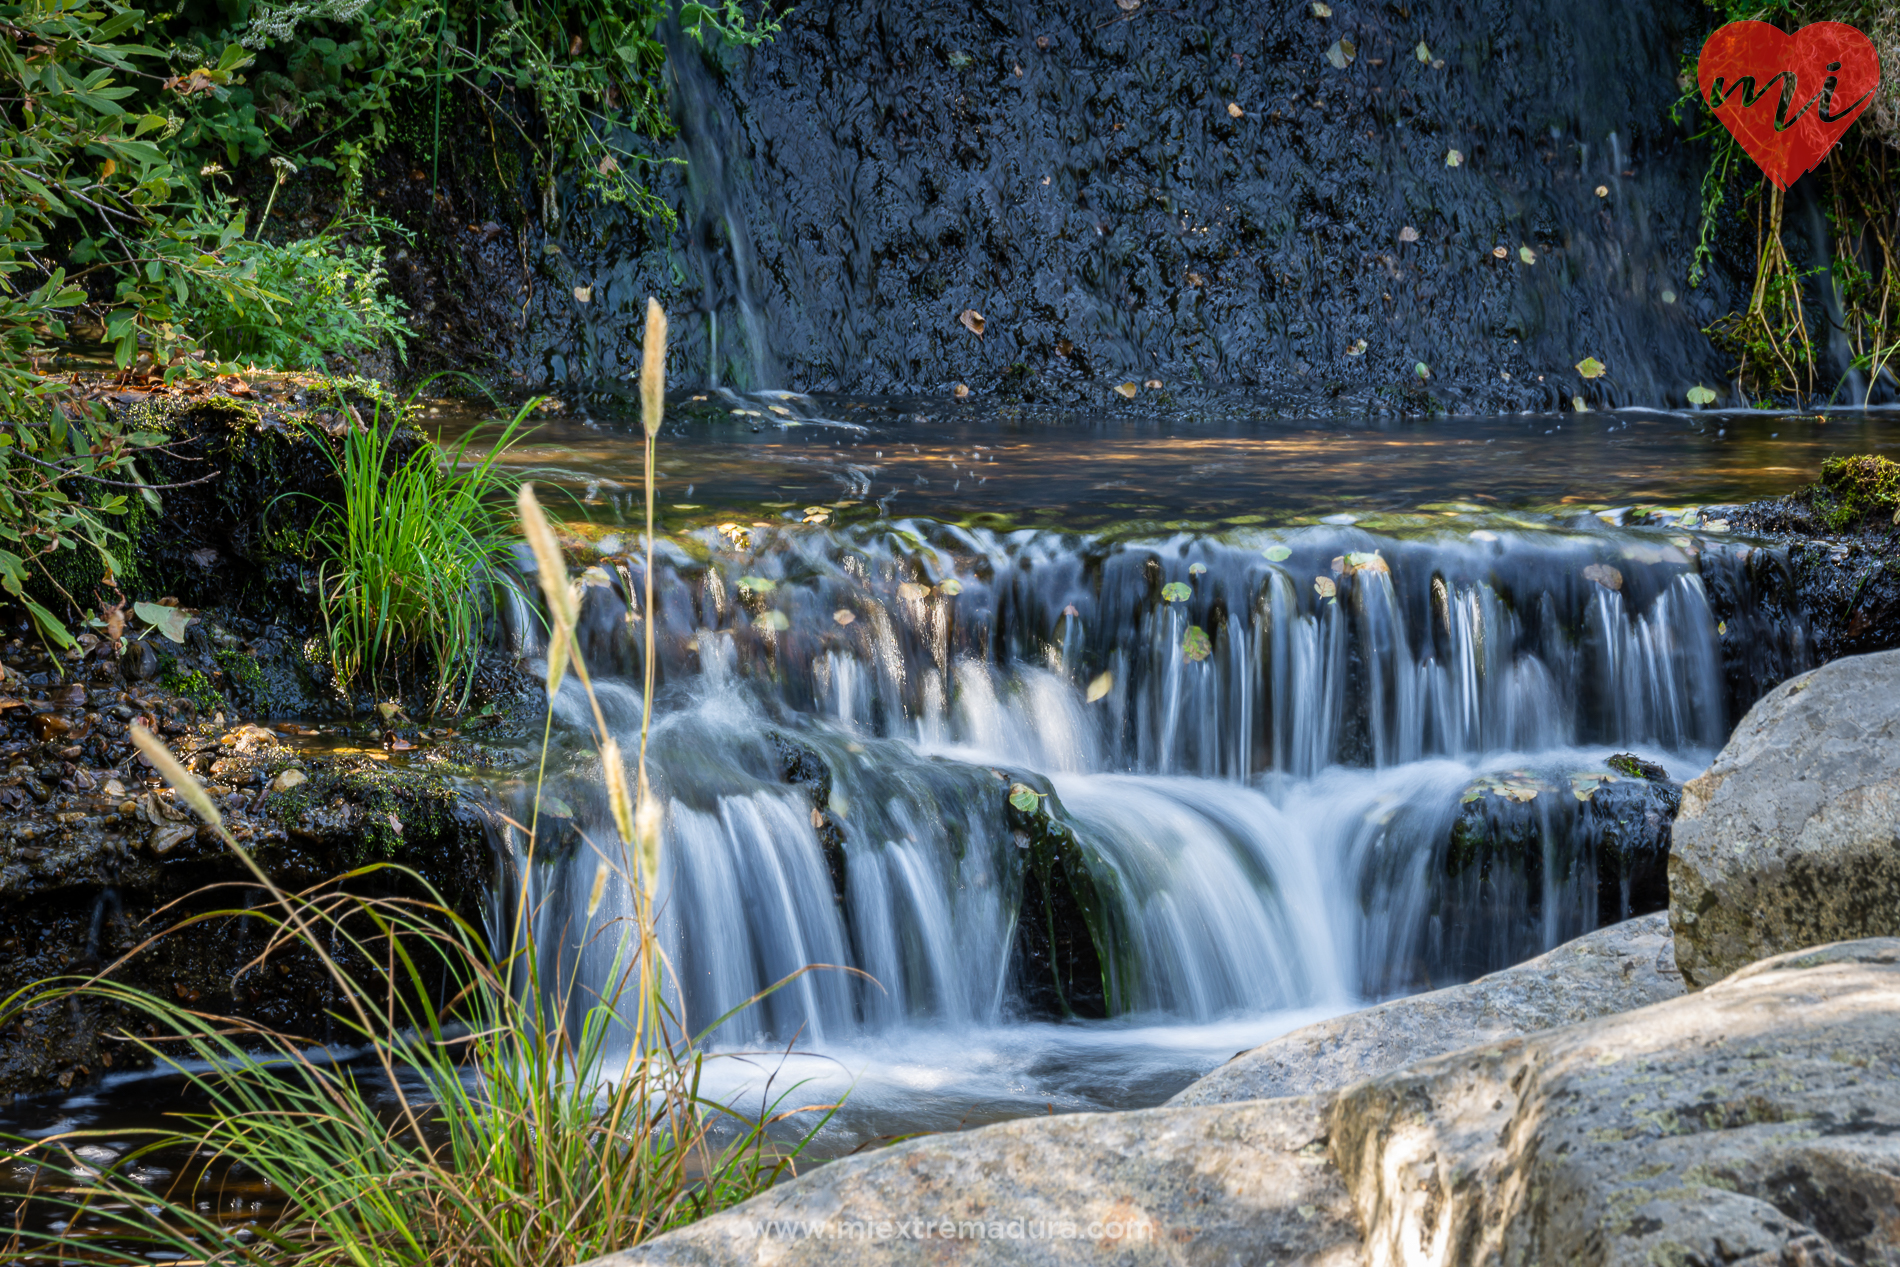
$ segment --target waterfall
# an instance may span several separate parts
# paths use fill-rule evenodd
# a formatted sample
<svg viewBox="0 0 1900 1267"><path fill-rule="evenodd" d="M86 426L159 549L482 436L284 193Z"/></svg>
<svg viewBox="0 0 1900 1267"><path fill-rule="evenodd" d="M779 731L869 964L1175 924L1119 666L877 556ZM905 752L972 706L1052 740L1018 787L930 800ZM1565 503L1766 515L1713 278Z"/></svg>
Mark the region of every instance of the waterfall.
<svg viewBox="0 0 1900 1267"><path fill-rule="evenodd" d="M652 777L666 807L659 924L682 1015L694 1031L802 967L825 964L722 1024L713 1039L729 1046L893 1042L923 1032L979 1033L1064 1017L1207 1028L1331 1010L1500 968L1628 912L1632 894L1600 852L1606 822L1572 775L1629 750L1685 778L1705 764L1736 715L1705 572L1733 599L1748 575L1721 541L1614 529L1426 534L1403 539L1332 527L1127 541L1031 531L1001 534L919 521L852 530L756 528L740 550L714 533L659 560ZM553 785L572 810L567 843L543 845L536 947L544 962L596 982L608 972L630 897L616 880L590 920L585 913L600 857L623 862L605 807L583 779ZM639 709L641 560L590 569L579 636L625 751L634 751ZM1461 861L1457 843L1495 804L1520 816L1498 829L1534 835L1529 852ZM571 680L555 711L579 735L590 714ZM1011 788L1033 792L1034 811L1011 807ZM1486 779L1511 795L1483 800Z"/></svg>

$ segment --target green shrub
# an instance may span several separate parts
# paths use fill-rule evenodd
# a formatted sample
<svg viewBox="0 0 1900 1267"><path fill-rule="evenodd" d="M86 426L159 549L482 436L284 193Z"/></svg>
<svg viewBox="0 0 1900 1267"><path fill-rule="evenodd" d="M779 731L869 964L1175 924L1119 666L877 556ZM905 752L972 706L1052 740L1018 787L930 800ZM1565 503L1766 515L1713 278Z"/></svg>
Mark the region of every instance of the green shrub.
<svg viewBox="0 0 1900 1267"><path fill-rule="evenodd" d="M401 302L387 293L382 247L351 241L358 234L397 230L395 223L370 214L339 223L315 237L280 244L256 240L238 240L226 250L232 261L248 270L259 293L255 298L204 288L194 295L183 316L208 349L222 359L288 369L325 369L332 358L374 349L387 338L401 354L410 336Z"/></svg>

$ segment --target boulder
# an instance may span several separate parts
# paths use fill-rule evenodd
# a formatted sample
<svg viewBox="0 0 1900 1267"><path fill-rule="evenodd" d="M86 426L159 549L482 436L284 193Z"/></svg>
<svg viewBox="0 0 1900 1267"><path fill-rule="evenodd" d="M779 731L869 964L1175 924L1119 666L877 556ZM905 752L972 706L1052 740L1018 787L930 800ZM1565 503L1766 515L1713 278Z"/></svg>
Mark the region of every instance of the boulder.
<svg viewBox="0 0 1900 1267"><path fill-rule="evenodd" d="M1403 998L1298 1029L1235 1058L1175 1095L1170 1105L1213 1104L1328 1092L1447 1052L1642 1007L1683 993L1665 914L1657 913L1598 930L1527 962L1465 984Z"/></svg>
<svg viewBox="0 0 1900 1267"><path fill-rule="evenodd" d="M1368 1264L1504 1263L1835 1265L1900 1263L1900 939L1873 939L1780 956L1739 971L1711 989L1622 1014L1440 1057L1340 1092L1331 1112L1331 1152L1360 1215Z"/></svg>
<svg viewBox="0 0 1900 1267"><path fill-rule="evenodd" d="M1347 1267L1360 1261L1359 1239L1348 1196L1326 1154L1326 1100L1297 1097L1260 1103L1022 1119L970 1132L920 1138L875 1153L832 1162L730 1210L629 1250L595 1260L591 1267L633 1267L637 1264L838 1264L1009 1263L1233 1264L1298 1263L1313 1267Z"/></svg>
<svg viewBox="0 0 1900 1267"><path fill-rule="evenodd" d="M1785 682L1752 707L1708 771L1685 785L1669 861L1670 911L1678 964L1690 988L1700 988L1766 956L1832 941L1900 934L1900 650L1838 660Z"/></svg>

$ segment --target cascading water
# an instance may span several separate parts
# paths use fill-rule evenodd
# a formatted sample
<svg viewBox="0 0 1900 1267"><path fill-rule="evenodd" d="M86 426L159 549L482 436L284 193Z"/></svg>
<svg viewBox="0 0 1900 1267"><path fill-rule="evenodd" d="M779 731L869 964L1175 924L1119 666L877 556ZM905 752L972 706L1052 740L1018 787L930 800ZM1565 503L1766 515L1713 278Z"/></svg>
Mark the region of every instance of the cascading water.
<svg viewBox="0 0 1900 1267"><path fill-rule="evenodd" d="M901 1099L906 1122L1153 1099L1244 1043L1367 998L1442 984L1515 962L1630 910L1630 884L1596 842L1605 818L1588 801L1610 752L1632 750L1683 778L1703 766L1735 714L1709 584L1734 608L1750 606L1744 549L1703 534L1617 530L1595 527L1426 533L1402 539L1339 526L1124 541L1033 531L1002 534L913 520L848 531L807 525L734 525L661 547L652 775L666 806L659 910L682 1013L694 1030L808 964L859 969L811 971L718 1027L723 1047L796 1046L842 1062L804 1073L859 1076L860 1134ZM604 806L576 779L536 877L538 954L592 982L604 980L630 897L615 880L591 920L585 914L601 857L622 863ZM581 637L612 726L630 752L640 706L639 559L606 559L586 572ZM1515 862L1470 863L1458 842L1487 778L1525 804L1538 843ZM571 679L555 706L578 731L591 714ZM918 1102L925 1082L944 1098L938 1119ZM1799 628L1780 639L1802 655Z"/></svg>

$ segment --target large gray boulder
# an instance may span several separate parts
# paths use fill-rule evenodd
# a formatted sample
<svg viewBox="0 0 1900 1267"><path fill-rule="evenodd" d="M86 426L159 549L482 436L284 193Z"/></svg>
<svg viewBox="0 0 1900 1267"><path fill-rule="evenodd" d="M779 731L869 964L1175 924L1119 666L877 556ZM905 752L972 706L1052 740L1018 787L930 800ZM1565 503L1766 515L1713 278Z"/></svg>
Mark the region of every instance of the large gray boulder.
<svg viewBox="0 0 1900 1267"><path fill-rule="evenodd" d="M1783 683L1751 708L1707 773L1685 785L1669 863L1670 909L1678 965L1690 987L1698 989L1766 956L1832 941L1900 934L1900 650L1842 659Z"/></svg>
<svg viewBox="0 0 1900 1267"><path fill-rule="evenodd" d="M1680 1264L1817 1267L1900 1263L1900 939L1876 939L1798 952L1759 963L1702 992L1619 1015L1445 1056L1345 1090L1333 1104L1331 1149L1360 1215L1368 1264L1589 1264L1596 1267Z"/></svg>
<svg viewBox="0 0 1900 1267"><path fill-rule="evenodd" d="M1222 1267L1272 1263L1348 1267L1361 1261L1356 1219L1325 1147L1327 1100L1301 1098L1240 1105L1033 1118L899 1144L877 1153L828 1163L735 1208L628 1251L596 1260L590 1267L632 1267L636 1264L732 1265L1013 1263L1030 1264L1189 1264Z"/></svg>
<svg viewBox="0 0 1900 1267"><path fill-rule="evenodd" d="M1169 1103L1173 1105L1214 1104L1331 1091L1443 1053L1637 1008L1682 994L1667 917L1659 912L1595 931L1523 964L1456 986L1407 997L1303 1027L1238 1056L1180 1092Z"/></svg>
<svg viewBox="0 0 1900 1267"><path fill-rule="evenodd" d="M1755 965L1700 993L1437 1057L1327 1095L1024 1120L905 1143L878 1153L831 1163L712 1218L596 1262L595 1267L658 1264L1118 1263L1359 1265L1586 1264L1596 1267L1713 1264L1771 1267L1900 1266L1900 939L1877 939L1800 951Z"/></svg>

